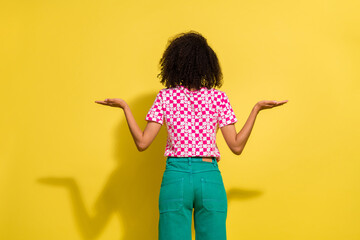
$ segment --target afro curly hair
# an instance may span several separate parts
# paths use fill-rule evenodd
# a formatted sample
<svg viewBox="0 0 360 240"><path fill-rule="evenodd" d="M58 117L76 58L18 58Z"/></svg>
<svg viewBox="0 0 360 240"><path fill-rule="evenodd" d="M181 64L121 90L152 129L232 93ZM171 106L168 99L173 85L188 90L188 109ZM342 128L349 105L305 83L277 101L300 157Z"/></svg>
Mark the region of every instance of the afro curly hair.
<svg viewBox="0 0 360 240"><path fill-rule="evenodd" d="M161 85L162 83L167 89L181 85L189 89L192 88L198 90L203 87L209 88L222 87L222 80L223 76L218 59L214 51L208 44L206 39L198 32L192 30L188 32L178 34L174 37L168 40L168 45L159 63L161 72L157 76L160 80Z"/></svg>

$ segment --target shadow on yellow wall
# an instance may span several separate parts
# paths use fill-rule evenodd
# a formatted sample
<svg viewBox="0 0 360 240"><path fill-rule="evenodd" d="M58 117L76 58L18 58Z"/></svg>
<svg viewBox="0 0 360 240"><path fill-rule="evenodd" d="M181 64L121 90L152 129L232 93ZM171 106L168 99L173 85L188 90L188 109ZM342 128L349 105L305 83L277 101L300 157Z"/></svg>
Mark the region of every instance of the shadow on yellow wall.
<svg viewBox="0 0 360 240"><path fill-rule="evenodd" d="M158 198L160 190L162 174L165 169L166 158L164 154L167 136L166 125L164 124L154 141L148 149L143 152L138 152L136 148L130 132L124 114L115 132L114 157L117 163L114 170L110 173L108 178L94 205L94 214L90 214L86 208L84 202L82 195L76 180L76 176L72 177L47 177L38 179L39 182L50 186L63 187L68 190L76 224L83 239L96 239L100 236L112 214L116 214L123 225L119 227L125 232L121 232L122 240L157 239L158 225ZM155 94L151 94L139 97L136 101L129 103L131 110L141 129L145 128L145 116L156 96L157 91ZM262 192L240 189L230 189L227 194L229 203L234 200L238 200L251 198L259 196Z"/></svg>

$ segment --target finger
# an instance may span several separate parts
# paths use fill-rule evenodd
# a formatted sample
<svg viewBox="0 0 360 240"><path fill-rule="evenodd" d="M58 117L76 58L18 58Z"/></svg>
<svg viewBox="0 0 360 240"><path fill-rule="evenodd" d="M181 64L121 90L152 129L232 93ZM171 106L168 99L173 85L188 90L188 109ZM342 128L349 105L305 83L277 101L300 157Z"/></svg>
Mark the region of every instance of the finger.
<svg viewBox="0 0 360 240"><path fill-rule="evenodd" d="M283 100L285 101L272 101L275 106L281 105L288 102L288 100Z"/></svg>
<svg viewBox="0 0 360 240"><path fill-rule="evenodd" d="M97 103L104 105L108 105L109 104L103 101L94 101Z"/></svg>
<svg viewBox="0 0 360 240"><path fill-rule="evenodd" d="M279 106L285 104L287 102L280 102L275 106Z"/></svg>
<svg viewBox="0 0 360 240"><path fill-rule="evenodd" d="M278 105L282 105L288 102L287 100L283 101L278 102Z"/></svg>
<svg viewBox="0 0 360 240"><path fill-rule="evenodd" d="M273 106L279 103L276 101L267 101L266 104L267 105Z"/></svg>

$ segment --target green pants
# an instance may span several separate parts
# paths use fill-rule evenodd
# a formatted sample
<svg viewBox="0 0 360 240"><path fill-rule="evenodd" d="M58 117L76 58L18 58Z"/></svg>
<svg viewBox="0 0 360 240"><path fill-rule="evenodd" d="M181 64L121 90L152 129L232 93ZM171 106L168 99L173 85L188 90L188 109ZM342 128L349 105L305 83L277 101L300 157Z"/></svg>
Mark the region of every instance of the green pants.
<svg viewBox="0 0 360 240"><path fill-rule="evenodd" d="M202 157L168 157L166 161L166 168L163 175L159 197L159 212L160 214L158 226L159 240L191 240L192 236L191 232L192 218L192 213L194 208L194 224L196 240L226 240L227 197L222 178L216 159L213 157L211 162L202 161Z"/></svg>

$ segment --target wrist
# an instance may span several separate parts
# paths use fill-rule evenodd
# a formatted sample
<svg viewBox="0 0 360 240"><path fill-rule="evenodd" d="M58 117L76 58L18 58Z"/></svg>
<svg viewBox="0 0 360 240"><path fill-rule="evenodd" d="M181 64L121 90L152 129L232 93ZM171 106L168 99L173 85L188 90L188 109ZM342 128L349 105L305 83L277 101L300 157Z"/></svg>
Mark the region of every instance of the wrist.
<svg viewBox="0 0 360 240"><path fill-rule="evenodd" d="M256 113L260 112L261 108L260 108L259 104L256 104L253 108L253 109Z"/></svg>
<svg viewBox="0 0 360 240"><path fill-rule="evenodd" d="M129 109L129 107L126 103L122 108L124 111Z"/></svg>

